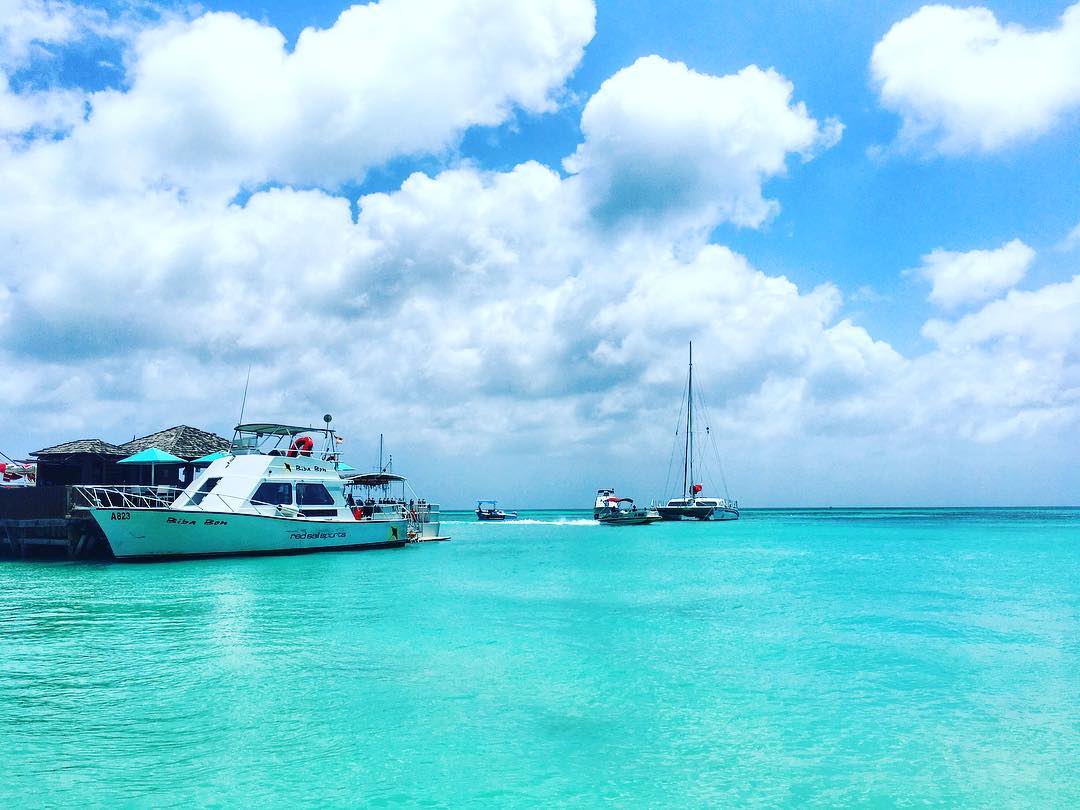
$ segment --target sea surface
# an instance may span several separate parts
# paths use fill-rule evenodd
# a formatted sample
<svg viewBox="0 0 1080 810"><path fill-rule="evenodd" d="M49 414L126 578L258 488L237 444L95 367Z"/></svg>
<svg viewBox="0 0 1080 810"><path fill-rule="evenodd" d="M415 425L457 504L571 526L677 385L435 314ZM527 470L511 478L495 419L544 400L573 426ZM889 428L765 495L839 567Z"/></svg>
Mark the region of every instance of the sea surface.
<svg viewBox="0 0 1080 810"><path fill-rule="evenodd" d="M383 551L152 564L0 562L0 807L374 806L771 807L1080 807L1080 509L746 511L739 522L602 528L581 512L527 512L514 524L475 523L463 512L443 525L454 540Z"/></svg>

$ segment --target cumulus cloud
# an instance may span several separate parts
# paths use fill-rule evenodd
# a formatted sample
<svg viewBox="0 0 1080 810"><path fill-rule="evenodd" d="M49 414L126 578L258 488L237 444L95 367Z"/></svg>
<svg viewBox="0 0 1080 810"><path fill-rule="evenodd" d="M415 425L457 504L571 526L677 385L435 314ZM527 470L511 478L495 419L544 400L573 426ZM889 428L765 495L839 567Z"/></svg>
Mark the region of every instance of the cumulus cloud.
<svg viewBox="0 0 1080 810"><path fill-rule="evenodd" d="M86 9L72 4L42 0L0 0L0 68L7 70L23 65L30 60L33 45L60 44L74 40L87 21L99 17Z"/></svg>
<svg viewBox="0 0 1080 810"><path fill-rule="evenodd" d="M1016 24L1001 24L990 10L982 7L955 8L941 5L928 5L894 25L874 48L870 67L884 106L902 116L901 140L909 144L926 144L943 153L990 152L1045 133L1080 105L1080 2L1066 9L1057 27L1044 31L1028 30Z"/></svg>
<svg viewBox="0 0 1080 810"><path fill-rule="evenodd" d="M78 91L64 90L52 90L36 92L16 93L11 90L8 77L0 72L0 138L35 130L53 133L69 131L81 121L85 113L86 96Z"/></svg>
<svg viewBox="0 0 1080 810"><path fill-rule="evenodd" d="M593 207L607 220L678 218L703 227L724 221L755 228L779 208L777 202L763 198L762 185L767 179L783 174L792 152L807 158L838 141L843 127L834 119L820 125L800 102L792 103L793 85L777 72L750 66L736 74L720 77L695 72L684 64L649 55L606 80L584 108L581 124L584 140L573 155L564 160L566 169L578 176Z"/></svg>
<svg viewBox="0 0 1080 810"><path fill-rule="evenodd" d="M290 54L274 29L226 14L166 24L140 35L127 87L93 95L93 116L64 138L30 136L25 146L0 145L0 373L5 381L0 421L41 444L88 433L114 439L181 421L227 430L248 363L255 366L247 413L293 422L332 410L352 436L398 427L428 457L454 458L455 476L477 453L516 453L530 463L642 455L642 448L666 445L689 339L702 366L702 387L726 435L800 443L803 436L964 436L989 442L1077 419L1076 311L1063 305L1075 288L1016 293L956 321L927 324L930 352L907 358L845 316L843 296L831 283L805 290L705 237L710 223L760 224L773 208L761 185L835 140L840 127L811 118L779 73L750 68L728 77L707 76L653 57L620 72L584 107L581 146L567 159L568 176L533 161L499 172L466 165L409 177L399 188L360 197L357 215L333 188L272 187L289 177L334 183L391 156L445 148L463 128L549 108L592 29L592 7L582 3L488 4L475 0L459 25L431 25L418 34L427 49L480 61L446 68L442 89L471 113L457 118L435 103L436 124L415 137L407 130L418 113L402 76L391 91L361 83L354 99L349 70L326 80L324 98L296 96L315 81L293 76L358 57L399 65L413 45L381 40L377 56L304 35ZM418 0L351 10L329 30L368 44L364 14L449 13ZM476 45L481 13L511 48L491 62ZM645 178L655 161L684 182L651 196ZM362 144L359 132L374 121L391 129ZM228 202L245 182L258 184L242 203ZM225 41L259 67L232 63ZM395 31L413 34L406 14Z"/></svg>
<svg viewBox="0 0 1080 810"><path fill-rule="evenodd" d="M1004 299L990 303L976 313L965 316L954 324L932 319L922 331L946 351L954 352L975 346L998 345L1023 346L1041 353L1060 351L1070 361L1080 360L1080 275L1070 281L1047 285L1035 291L1012 291Z"/></svg>
<svg viewBox="0 0 1080 810"><path fill-rule="evenodd" d="M963 434L980 441L991 442L1015 435L1030 435L1043 428L1075 424L1080 410L1080 275L1069 281L1051 284L1034 291L1015 291L954 322L931 320L924 325L922 334L937 343L937 350L919 359L914 368L916 377L906 383L910 387L927 378L938 386L933 399L937 419L944 413Z"/></svg>
<svg viewBox="0 0 1080 810"><path fill-rule="evenodd" d="M130 87L93 93L88 123L70 135L67 161L98 167L95 183L101 187L173 185L192 191L223 193L238 186L271 182L332 186L362 178L367 170L399 156L439 153L453 146L467 127L499 125L519 110L535 114L553 110L562 84L577 65L593 32L595 10L590 0L543 0L527 3L506 3L501 0L399 0L350 7L327 30L304 29L291 53L278 29L231 13L214 13L145 30L137 37L131 57Z"/></svg>
<svg viewBox="0 0 1080 810"><path fill-rule="evenodd" d="M1069 232L1061 246L1064 250L1071 250L1080 245L1080 222Z"/></svg>
<svg viewBox="0 0 1080 810"><path fill-rule="evenodd" d="M990 299L1018 283L1025 275L1035 257L1035 251L1017 238L996 249L955 252L938 249L923 257L923 264L914 271L932 283L929 300L939 306L953 308Z"/></svg>

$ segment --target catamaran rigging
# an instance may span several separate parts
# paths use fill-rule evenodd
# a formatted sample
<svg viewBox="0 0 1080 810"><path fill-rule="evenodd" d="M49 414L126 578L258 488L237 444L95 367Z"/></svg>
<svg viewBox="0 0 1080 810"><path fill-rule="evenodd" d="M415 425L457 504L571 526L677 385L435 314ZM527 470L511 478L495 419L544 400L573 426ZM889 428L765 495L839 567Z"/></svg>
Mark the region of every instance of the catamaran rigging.
<svg viewBox="0 0 1080 810"><path fill-rule="evenodd" d="M728 497L725 477L710 427L706 424L705 433L709 437L711 447L715 454L725 493L723 498L702 495L704 484L699 476L706 464L699 462L699 469L695 469L695 393L693 385L693 359L691 342L689 349L689 362L686 393L685 423L686 427L683 438L682 488L679 496L672 498L664 505L656 507L663 520L676 520L689 519L708 520L713 519L726 520L739 519L738 503ZM678 426L675 445L678 446ZM670 464L667 488L670 484ZM704 403L699 403L700 409L704 410Z"/></svg>

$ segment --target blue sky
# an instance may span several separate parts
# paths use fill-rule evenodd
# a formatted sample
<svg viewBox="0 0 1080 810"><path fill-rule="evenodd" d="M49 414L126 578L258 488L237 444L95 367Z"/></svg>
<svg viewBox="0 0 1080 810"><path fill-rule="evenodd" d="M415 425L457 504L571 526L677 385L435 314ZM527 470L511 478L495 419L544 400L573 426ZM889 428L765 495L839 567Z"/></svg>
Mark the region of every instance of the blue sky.
<svg viewBox="0 0 1080 810"><path fill-rule="evenodd" d="M733 495L750 505L1075 503L1079 375L1080 201L1080 5L1010 2L954 8L897 3L535 2L398 0L351 11L345 3L65 4L5 0L0 40L3 207L0 364L11 389L0 407L0 449L15 456L64 439L95 435L116 441L181 421L228 433L249 363L259 419L299 420L334 410L363 467L383 431L418 484L450 504L485 496L550 507L586 503L596 486L613 484L642 500L660 496L687 339L698 342L704 392L718 421Z"/></svg>

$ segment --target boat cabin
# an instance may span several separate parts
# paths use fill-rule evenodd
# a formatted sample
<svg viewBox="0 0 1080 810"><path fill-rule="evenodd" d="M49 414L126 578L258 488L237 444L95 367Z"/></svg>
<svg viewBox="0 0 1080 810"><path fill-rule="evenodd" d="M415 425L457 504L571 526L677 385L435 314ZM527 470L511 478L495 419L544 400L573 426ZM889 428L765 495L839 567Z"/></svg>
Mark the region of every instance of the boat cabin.
<svg viewBox="0 0 1080 810"><path fill-rule="evenodd" d="M340 477L336 435L329 429L258 423L237 426L230 453L213 461L174 501L173 508L194 511L235 512L270 516L319 518L342 520L355 517L344 493L344 483Z"/></svg>

